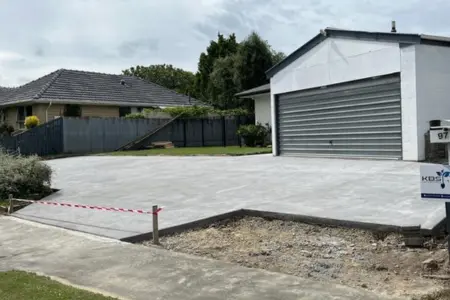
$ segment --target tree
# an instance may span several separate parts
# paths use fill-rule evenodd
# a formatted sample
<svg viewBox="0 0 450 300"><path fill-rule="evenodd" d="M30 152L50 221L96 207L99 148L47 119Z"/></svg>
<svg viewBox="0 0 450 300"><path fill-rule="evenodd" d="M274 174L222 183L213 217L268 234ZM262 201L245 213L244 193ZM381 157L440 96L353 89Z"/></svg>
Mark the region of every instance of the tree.
<svg viewBox="0 0 450 300"><path fill-rule="evenodd" d="M226 37L219 33L216 41L211 41L205 52L201 53L198 65L198 70L195 76L195 90L200 99L206 102L214 105L218 101L217 96L218 98L217 91L218 92L211 82L210 76L214 69L214 65L217 59L230 56L236 53L238 48L238 44L236 40L236 36L232 34Z"/></svg>
<svg viewBox="0 0 450 300"><path fill-rule="evenodd" d="M122 71L124 75L135 76L151 82L155 83L172 90L185 95L189 95L197 99L194 86L195 76L192 72L187 71L180 68L176 68L169 64L158 64L156 65L151 65L147 67L139 65Z"/></svg>
<svg viewBox="0 0 450 300"><path fill-rule="evenodd" d="M256 32L252 32L245 40L240 43L238 51L236 54L235 63L235 83L237 86L237 90L241 91L249 89L268 83L269 81L266 76L265 72L280 61L285 57L283 53L274 51L267 41L263 40Z"/></svg>
<svg viewBox="0 0 450 300"><path fill-rule="evenodd" d="M214 101L215 106L221 109L230 109L234 108L239 107L239 103L234 95L238 92L237 87L234 80L235 74L235 55L218 58L215 62L213 66L213 70L210 75L209 79L210 89L210 94L213 94L212 98Z"/></svg>
<svg viewBox="0 0 450 300"><path fill-rule="evenodd" d="M273 64L275 65L282 61L282 60L286 58L286 55L282 52L274 51L273 49L272 54L273 60Z"/></svg>
<svg viewBox="0 0 450 300"><path fill-rule="evenodd" d="M271 46L256 33L252 32L249 36L235 47L229 45L235 45L235 36L231 34L230 38L226 39L219 35L218 42L212 41L206 52L201 54L199 62L199 70L196 76L196 87L203 98L216 107L223 109L227 109L240 107L253 110L253 101L238 99L234 96L237 92L253 88L270 82L266 77L265 72L280 61L286 56L281 52L274 51ZM222 49L228 46L227 51Z"/></svg>

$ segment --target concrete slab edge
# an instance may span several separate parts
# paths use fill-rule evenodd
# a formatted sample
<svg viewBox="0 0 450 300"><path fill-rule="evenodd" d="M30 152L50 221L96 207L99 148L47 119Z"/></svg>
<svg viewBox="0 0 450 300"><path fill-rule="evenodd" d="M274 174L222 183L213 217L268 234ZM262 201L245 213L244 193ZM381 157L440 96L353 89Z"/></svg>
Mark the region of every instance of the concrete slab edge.
<svg viewBox="0 0 450 300"><path fill-rule="evenodd" d="M302 215L265 211L246 209L241 209L191 222L160 230L159 233L160 236L170 235L190 230L206 227L214 223L232 218L255 217L260 217L268 219L272 219L298 222L315 225L332 226L357 229L375 231L405 233L416 235L421 235L423 231L420 226L400 226L363 222L342 220L336 219L317 217ZM153 239L152 238L152 232L149 232L121 239L122 242L139 243Z"/></svg>
<svg viewBox="0 0 450 300"><path fill-rule="evenodd" d="M268 219L274 219L287 221L291 221L315 225L334 226L339 227L359 229L366 230L374 231L393 232L402 232L404 228L400 226L363 222L342 220L338 219L325 218L303 215L283 213L247 209L243 209L246 216L267 218Z"/></svg>
<svg viewBox="0 0 450 300"><path fill-rule="evenodd" d="M159 230L159 236L169 235L207 226L217 222L233 218L241 218L245 216L244 212L245 211L241 209L221 214L206 218L183 224ZM139 243L144 241L151 240L153 237L152 231L147 233L145 233L121 239L121 241L125 242L134 243Z"/></svg>
<svg viewBox="0 0 450 300"><path fill-rule="evenodd" d="M447 218L443 218L443 220L442 220L436 224L433 228L429 229L423 229L423 235L438 236L440 236L445 235Z"/></svg>

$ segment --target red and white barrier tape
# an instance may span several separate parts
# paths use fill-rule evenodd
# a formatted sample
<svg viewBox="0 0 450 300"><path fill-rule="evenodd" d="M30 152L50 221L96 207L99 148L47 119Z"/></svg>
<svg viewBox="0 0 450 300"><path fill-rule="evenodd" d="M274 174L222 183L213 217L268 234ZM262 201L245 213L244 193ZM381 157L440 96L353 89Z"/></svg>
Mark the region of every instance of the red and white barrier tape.
<svg viewBox="0 0 450 300"><path fill-rule="evenodd" d="M157 215L162 209L163 208L158 208L155 212L136 209L115 208L113 207L104 207L87 205L77 204L64 203L47 201L36 201L20 199L14 199L15 201L33 203L48 205L79 208L90 209L109 211L124 212L126 212L144 214L152 214Z"/></svg>

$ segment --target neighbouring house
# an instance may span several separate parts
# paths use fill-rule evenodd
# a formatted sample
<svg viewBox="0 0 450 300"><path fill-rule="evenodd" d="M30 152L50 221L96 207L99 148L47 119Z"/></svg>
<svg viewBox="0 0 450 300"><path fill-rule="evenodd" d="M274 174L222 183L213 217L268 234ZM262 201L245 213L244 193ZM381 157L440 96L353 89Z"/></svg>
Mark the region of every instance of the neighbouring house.
<svg viewBox="0 0 450 300"><path fill-rule="evenodd" d="M340 157L391 159L418 161L424 160L426 155L426 135L429 129L429 121L437 119L450 119L450 38L420 34L408 34L392 32L372 32L326 28L266 73L270 81L270 89L265 88L261 95L248 91L239 94L248 94L255 99L255 108L259 103L266 108L258 107L258 111L271 110L273 155L291 156Z"/></svg>
<svg viewBox="0 0 450 300"><path fill-rule="evenodd" d="M12 125L16 129L23 128L24 121L27 116L35 115L40 119L41 123L49 121L61 116L80 117L122 117L130 113L139 112L144 108L201 105L199 101L193 98L180 94L156 84L132 76L118 75L64 69L60 69L17 88L0 88L0 123L6 123Z"/></svg>
<svg viewBox="0 0 450 300"><path fill-rule="evenodd" d="M267 124L272 125L271 116L270 91L270 84L265 84L236 94L237 97L241 98L245 98L254 100L255 123L260 123L264 125Z"/></svg>

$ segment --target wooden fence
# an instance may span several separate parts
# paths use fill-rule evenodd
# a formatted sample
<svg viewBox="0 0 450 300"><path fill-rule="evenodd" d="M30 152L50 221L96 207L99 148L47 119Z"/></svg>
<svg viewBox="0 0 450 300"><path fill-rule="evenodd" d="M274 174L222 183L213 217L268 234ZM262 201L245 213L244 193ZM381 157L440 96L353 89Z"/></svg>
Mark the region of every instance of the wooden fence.
<svg viewBox="0 0 450 300"><path fill-rule="evenodd" d="M42 156L54 155L63 153L64 149L63 140L63 118L58 118L34 128L26 131L15 136L0 136L0 148L4 149L8 152L19 153L22 155L32 155L36 154Z"/></svg>
<svg viewBox="0 0 450 300"><path fill-rule="evenodd" d="M64 154L82 154L106 152L113 151L128 143L129 143L162 126L170 120L166 118L156 119L92 118L71 118L63 117L44 124L13 137L0 136L0 147L13 151L20 149L20 153L26 155L35 154L41 156ZM235 134L240 125L254 123L254 117L238 116L235 117L218 117L187 119L179 119L164 127L151 137L149 143L157 141L170 141L177 147L228 146L240 144L240 138Z"/></svg>

